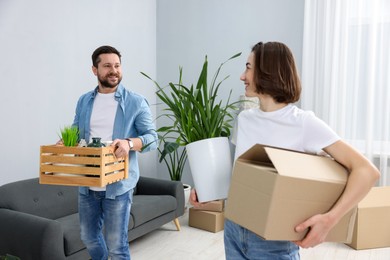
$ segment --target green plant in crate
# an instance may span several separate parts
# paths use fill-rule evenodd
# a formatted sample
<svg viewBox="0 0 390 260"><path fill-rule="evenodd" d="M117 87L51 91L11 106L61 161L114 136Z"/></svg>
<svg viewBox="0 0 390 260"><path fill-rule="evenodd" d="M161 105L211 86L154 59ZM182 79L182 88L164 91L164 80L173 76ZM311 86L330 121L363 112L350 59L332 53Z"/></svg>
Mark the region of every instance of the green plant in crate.
<svg viewBox="0 0 390 260"><path fill-rule="evenodd" d="M164 110L165 112L159 117L165 117L171 120L172 124L169 126L160 127L157 131L165 135L174 136L178 136L176 142L182 145L186 145L192 142L215 137L226 137L230 136L231 123L234 119L232 111L238 110L237 104L241 101L231 102L230 98L233 90L230 90L227 101L223 103L222 100L218 100L218 95L221 84L228 76L217 83L218 76L223 65L228 61L242 55L239 53L230 58L219 66L212 80L210 86L207 81L208 67L208 61L206 56L197 84L186 87L182 82L183 69L179 67L179 83L177 84L170 82L167 88L161 86L142 71L141 74L153 81L157 87L156 93L160 100L167 106Z"/></svg>
<svg viewBox="0 0 390 260"><path fill-rule="evenodd" d="M62 139L64 146L76 146L78 142L79 136L79 131L77 127L75 126L66 126L60 130L60 138Z"/></svg>

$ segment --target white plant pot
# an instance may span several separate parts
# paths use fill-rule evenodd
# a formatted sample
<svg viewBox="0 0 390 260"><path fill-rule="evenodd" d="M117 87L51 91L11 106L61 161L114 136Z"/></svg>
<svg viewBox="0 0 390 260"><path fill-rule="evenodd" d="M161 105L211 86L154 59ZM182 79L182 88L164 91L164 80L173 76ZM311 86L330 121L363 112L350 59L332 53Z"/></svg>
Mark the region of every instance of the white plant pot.
<svg viewBox="0 0 390 260"><path fill-rule="evenodd" d="M227 198L232 170L232 159L231 157L229 141L227 137L219 137L217 138L211 138L191 143L186 146L189 164L199 202L204 202L221 199L225 199Z"/></svg>
<svg viewBox="0 0 390 260"><path fill-rule="evenodd" d="M188 206L191 190L191 186L188 184L183 184L184 192L184 207L187 208Z"/></svg>

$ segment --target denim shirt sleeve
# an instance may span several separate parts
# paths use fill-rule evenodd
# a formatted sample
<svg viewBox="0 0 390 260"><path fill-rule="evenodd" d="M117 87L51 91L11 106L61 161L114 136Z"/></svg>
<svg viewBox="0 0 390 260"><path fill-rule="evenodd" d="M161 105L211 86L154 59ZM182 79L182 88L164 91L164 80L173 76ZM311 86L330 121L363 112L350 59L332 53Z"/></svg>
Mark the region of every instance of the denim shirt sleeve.
<svg viewBox="0 0 390 260"><path fill-rule="evenodd" d="M141 140L144 148L142 151L142 153L152 150L155 150L157 147L157 134L154 125L152 121L152 117L150 109L148 104L146 100L144 100L141 104L141 109L139 114L137 117L135 126L136 126L137 131L139 134L138 136Z"/></svg>
<svg viewBox="0 0 390 260"><path fill-rule="evenodd" d="M116 98L119 104L115 120L114 126L113 139L120 138L118 139L133 138L140 138L142 142L143 146L149 145L143 152L157 149L157 135L155 126L153 123L151 111L148 103L145 98L131 91L127 91L120 85L121 88L119 88L116 94Z"/></svg>

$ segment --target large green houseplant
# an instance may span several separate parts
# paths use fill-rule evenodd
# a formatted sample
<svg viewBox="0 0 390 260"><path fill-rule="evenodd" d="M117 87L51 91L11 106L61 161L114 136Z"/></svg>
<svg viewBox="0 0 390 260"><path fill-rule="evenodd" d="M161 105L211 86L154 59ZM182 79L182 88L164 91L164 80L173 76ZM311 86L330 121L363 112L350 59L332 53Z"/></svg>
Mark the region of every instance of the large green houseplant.
<svg viewBox="0 0 390 260"><path fill-rule="evenodd" d="M239 57L242 53L238 53L230 58L219 66L209 86L208 81L208 61L206 57L198 80L196 86L192 85L189 88L182 83L183 69L179 67L179 81L177 84L170 82L167 87L162 87L154 80L141 71L142 74L154 82L157 88L156 94L161 101L166 105L161 116L168 118L172 121L171 125L159 128L157 132L161 132L165 135L173 134L178 136L177 141L180 145L186 145L192 142L209 138L225 136L230 136L231 123L234 119L233 112L238 109L237 104L241 101L231 102L231 98L232 90L230 90L228 98L224 103L218 95L222 82L230 76L227 76L217 83L217 79L223 65L230 60Z"/></svg>
<svg viewBox="0 0 390 260"><path fill-rule="evenodd" d="M230 90L228 98L224 101L220 99L219 92L221 89L221 84L230 76L227 76L219 81L218 77L223 66L227 62L242 55L238 53L230 58L226 61L220 64L209 85L208 78L208 61L206 56L196 85L192 84L188 87L183 84L183 69L179 67L179 79L178 83L170 82L167 86L163 87L144 73L141 72L143 75L153 81L157 88L156 94L165 106L160 117L168 118L171 124L158 128L158 132L165 138L172 138L177 145L185 146L187 151L191 171L198 194L198 199L201 201L224 198L227 194L228 186L230 179L231 169L230 150L227 137L229 137L235 112L238 108L239 101L231 101L232 90ZM207 179L207 184L197 185L205 180L204 173L208 174ZM206 191L215 191L216 194L206 195ZM223 144L222 152L219 144L214 147L214 142ZM201 148L199 153L199 148L193 149L197 146ZM198 169L200 165L205 169ZM216 160L217 157L223 157L219 160ZM216 183L221 184L216 188ZM205 192L199 192L203 189ZM197 160L201 160L200 164Z"/></svg>

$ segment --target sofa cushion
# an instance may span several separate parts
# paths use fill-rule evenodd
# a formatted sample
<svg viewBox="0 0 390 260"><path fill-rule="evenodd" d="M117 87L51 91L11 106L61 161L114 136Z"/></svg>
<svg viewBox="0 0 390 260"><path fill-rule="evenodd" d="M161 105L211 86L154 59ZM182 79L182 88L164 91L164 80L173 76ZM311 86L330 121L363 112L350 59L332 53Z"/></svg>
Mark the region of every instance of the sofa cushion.
<svg viewBox="0 0 390 260"><path fill-rule="evenodd" d="M64 245L65 255L68 256L72 254L85 248L86 248L82 241L81 242L80 234L79 215L77 212L76 214L72 214L68 216L57 219L56 221L60 222L63 229L64 235Z"/></svg>
<svg viewBox="0 0 390 260"><path fill-rule="evenodd" d="M172 211L176 210L177 204L176 198L172 196L168 195L138 195L133 197L133 202L131 208L131 214L133 218L134 223L134 227L137 227L153 219Z"/></svg>
<svg viewBox="0 0 390 260"><path fill-rule="evenodd" d="M76 187L51 185L45 185L39 184L39 178L32 178L34 179L29 179L6 184L0 187L0 208L5 208L38 216L51 219L55 219L69 215L78 212L78 188Z"/></svg>

